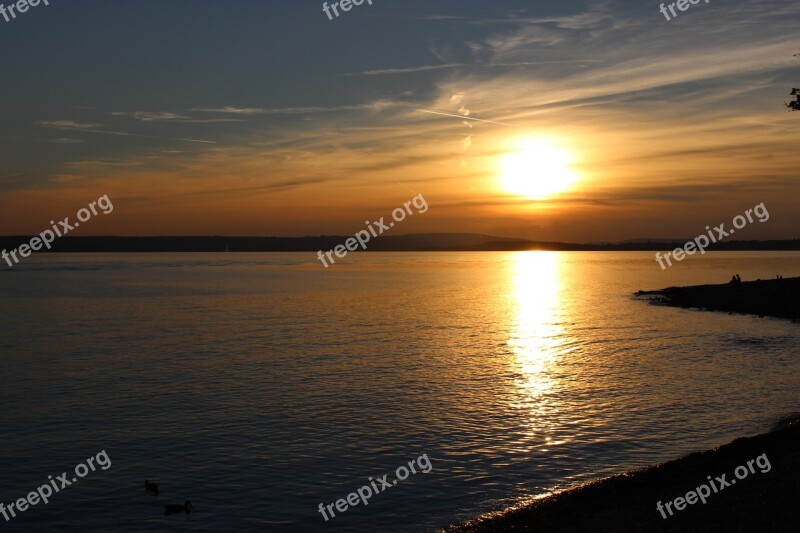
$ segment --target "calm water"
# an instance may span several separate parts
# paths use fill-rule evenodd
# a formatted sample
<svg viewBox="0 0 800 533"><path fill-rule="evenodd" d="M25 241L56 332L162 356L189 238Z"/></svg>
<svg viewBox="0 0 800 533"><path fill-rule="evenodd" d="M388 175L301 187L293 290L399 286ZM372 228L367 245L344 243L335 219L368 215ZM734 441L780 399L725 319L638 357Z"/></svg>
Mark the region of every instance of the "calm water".
<svg viewBox="0 0 800 533"><path fill-rule="evenodd" d="M800 325L777 320L653 307L632 299L634 290L726 281L737 271L745 279L800 275L799 253L717 253L693 257L667 272L660 271L651 253L531 253L358 253L325 271L312 254L236 254L72 255L44 256L0 274L3 335L0 341L0 480L0 502L11 503L55 476L105 449L113 466L95 472L6 523L0 518L3 530L134 531L423 531L575 483L666 460L767 429L777 417L800 409ZM425 453L434 470L417 474L326 523L317 510L387 473ZM193 514L163 517L163 503L194 502ZM162 484L159 497L146 493L142 485L146 477Z"/></svg>

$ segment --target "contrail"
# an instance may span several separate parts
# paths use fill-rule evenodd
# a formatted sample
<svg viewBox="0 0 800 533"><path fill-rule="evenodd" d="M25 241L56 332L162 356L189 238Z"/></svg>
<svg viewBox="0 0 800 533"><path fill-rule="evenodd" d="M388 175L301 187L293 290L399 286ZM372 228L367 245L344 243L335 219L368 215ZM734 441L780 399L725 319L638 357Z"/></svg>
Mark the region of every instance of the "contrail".
<svg viewBox="0 0 800 533"><path fill-rule="evenodd" d="M409 191L410 191L412 195L418 194L404 184L400 182L395 178L392 176L389 177L399 185L405 188Z"/></svg>
<svg viewBox="0 0 800 533"><path fill-rule="evenodd" d="M119 132L100 130L77 128L60 128L63 129L68 129L72 131L97 133L122 136L128 136L135 137L156 139L189 142L217 144L213 141L192 139L174 138L169 138L154 136Z"/></svg>
<svg viewBox="0 0 800 533"><path fill-rule="evenodd" d="M422 109L418 109L418 111L426 113L459 118L463 120L470 120L483 122L497 124L501 125L514 126L514 125L506 123L488 120L480 119L472 117L467 116L450 114L428 110Z"/></svg>
<svg viewBox="0 0 800 533"><path fill-rule="evenodd" d="M44 123L38 123L45 127L66 131L93 133L111 135L145 138L176 141L216 144L214 141L179 138L170 138L164 137L130 133L105 130L99 130L90 128L69 126Z"/></svg>

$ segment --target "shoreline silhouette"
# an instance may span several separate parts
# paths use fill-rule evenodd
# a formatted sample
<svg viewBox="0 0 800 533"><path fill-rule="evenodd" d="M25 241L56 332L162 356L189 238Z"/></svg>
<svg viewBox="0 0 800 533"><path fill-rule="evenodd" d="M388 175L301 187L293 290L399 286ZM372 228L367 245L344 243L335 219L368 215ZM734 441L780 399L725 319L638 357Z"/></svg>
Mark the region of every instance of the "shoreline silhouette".
<svg viewBox="0 0 800 533"><path fill-rule="evenodd" d="M719 531L790 531L796 528L797 479L800 475L800 455L797 451L800 440L800 413L779 420L772 431L750 437L740 438L714 449L692 453L684 457L647 468L623 473L550 495L527 504L444 529L442 533L540 532L556 533L664 531L696 532ZM666 502L687 493L712 476L733 472L739 466L762 453L768 456L772 468L766 473L759 472L710 496L705 504L696 503L664 519L657 509L657 502Z"/></svg>
<svg viewBox="0 0 800 533"><path fill-rule="evenodd" d="M708 311L715 311L790 319L794 321L800 319L800 277L784 278L780 275L775 279L765 280L743 281L736 273L730 282L723 284L676 287L647 291L637 291L634 296L649 300L650 304Z"/></svg>

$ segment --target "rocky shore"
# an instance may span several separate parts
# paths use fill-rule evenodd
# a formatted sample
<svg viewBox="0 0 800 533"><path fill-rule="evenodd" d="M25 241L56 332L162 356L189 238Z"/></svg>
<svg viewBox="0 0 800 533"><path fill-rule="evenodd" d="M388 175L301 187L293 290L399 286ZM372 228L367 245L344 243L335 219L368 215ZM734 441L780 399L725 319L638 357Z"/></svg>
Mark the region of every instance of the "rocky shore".
<svg viewBox="0 0 800 533"><path fill-rule="evenodd" d="M655 304L686 308L692 308L704 310L757 315L762 317L766 316L796 320L800 319L800 278L779 279L733 282L724 284L681 287L673 287L651 291L639 291L634 295L648 299Z"/></svg>
<svg viewBox="0 0 800 533"><path fill-rule="evenodd" d="M800 415L794 415L781 421L773 431L753 437L741 438L713 450L695 453L679 459L645 469L626 473L600 480L538 500L530 504L445 529L445 533L529 532L547 533L612 532L778 532L798 531L797 511L800 494ZM704 503L685 504L682 510L676 509L676 499L692 500L691 492L724 474L727 487L717 480L714 486L719 492L713 492ZM736 478L737 467L744 467L759 457L769 459L769 468L759 468L754 461L744 478ZM672 516L657 507L660 502L663 506L670 501Z"/></svg>

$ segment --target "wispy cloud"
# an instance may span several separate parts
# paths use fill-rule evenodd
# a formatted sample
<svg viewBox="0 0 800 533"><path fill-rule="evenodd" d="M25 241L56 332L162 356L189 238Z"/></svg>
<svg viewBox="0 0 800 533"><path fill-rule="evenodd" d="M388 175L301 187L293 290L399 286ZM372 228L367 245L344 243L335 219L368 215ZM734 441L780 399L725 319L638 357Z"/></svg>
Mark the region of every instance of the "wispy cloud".
<svg viewBox="0 0 800 533"><path fill-rule="evenodd" d="M384 109L398 104L394 102L386 101L376 101L371 103L351 105L329 106L290 107L282 108L248 108L232 106L228 106L216 108L196 108L191 110L196 112L215 113L242 115L282 115L305 114L324 113L354 111L367 111Z"/></svg>
<svg viewBox="0 0 800 533"><path fill-rule="evenodd" d="M111 112L112 116L129 117L145 122L164 121L173 121L181 119L187 119L188 117L171 112L160 112L138 111L133 112Z"/></svg>
<svg viewBox="0 0 800 533"><path fill-rule="evenodd" d="M102 134L106 135L144 138L185 142L199 143L216 144L216 142L207 140L165 137L139 134L106 130L102 130L94 129L102 125L96 124L86 124L68 120L59 120L57 121L43 121L36 124L44 127L67 131L72 131L86 133Z"/></svg>
<svg viewBox="0 0 800 533"><path fill-rule="evenodd" d="M71 120L56 120L54 121L42 121L35 123L38 125L50 128L69 130L83 130L96 128L101 126L100 124L88 123L82 123Z"/></svg>
<svg viewBox="0 0 800 533"><path fill-rule="evenodd" d="M396 74L416 73L450 69L458 67L469 66L468 64L462 63L449 63L451 64L429 65L424 65L412 67L379 69L365 71L345 74L345 76L350 76L359 75L370 76Z"/></svg>
<svg viewBox="0 0 800 533"><path fill-rule="evenodd" d="M363 109L363 106L345 106L323 107L301 107L279 108L240 108L233 106L226 106L219 108L210 108L192 109L195 111L210 113L217 113L241 115L278 115L305 114L329 112L348 111Z"/></svg>
<svg viewBox="0 0 800 533"><path fill-rule="evenodd" d="M237 118L196 118L171 112L135 111L137 112L111 112L112 116L131 118L144 122L162 122L191 123L205 124L212 123L243 122L247 119Z"/></svg>
<svg viewBox="0 0 800 533"><path fill-rule="evenodd" d="M343 74L343 76L370 76L391 75L408 74L460 68L466 70L473 71L483 69L492 69L547 65L563 65L567 63L596 63L601 61L596 59L565 59L561 60L548 60L532 61L477 63L450 63L435 65L422 65L418 66L378 69L368 70ZM473 43L476 49L481 49L482 45Z"/></svg>

